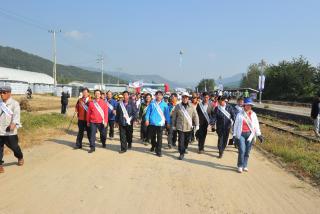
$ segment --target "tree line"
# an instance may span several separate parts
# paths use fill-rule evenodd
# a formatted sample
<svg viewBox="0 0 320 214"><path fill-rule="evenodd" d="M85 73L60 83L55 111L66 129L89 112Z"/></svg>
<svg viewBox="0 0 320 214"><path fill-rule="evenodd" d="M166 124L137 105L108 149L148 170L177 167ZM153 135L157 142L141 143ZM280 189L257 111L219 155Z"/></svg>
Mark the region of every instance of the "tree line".
<svg viewBox="0 0 320 214"><path fill-rule="evenodd" d="M316 67L312 66L308 60L302 56L288 61L284 60L280 62L276 65L272 64L266 66L264 70L264 74L266 78L265 83L265 88L263 91L262 99L279 100L287 101L306 102L310 102L320 91L320 66ZM261 73L261 67L258 63L254 63L249 66L246 74L242 78L241 83L241 87L245 88L248 87L255 89L258 89L258 80Z"/></svg>

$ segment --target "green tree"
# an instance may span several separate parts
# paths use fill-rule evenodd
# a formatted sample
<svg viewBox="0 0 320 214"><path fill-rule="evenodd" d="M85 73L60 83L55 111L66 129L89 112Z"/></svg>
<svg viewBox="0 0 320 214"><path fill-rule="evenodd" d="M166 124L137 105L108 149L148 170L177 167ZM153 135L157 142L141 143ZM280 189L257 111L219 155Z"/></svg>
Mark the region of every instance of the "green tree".
<svg viewBox="0 0 320 214"><path fill-rule="evenodd" d="M281 100L297 101L312 97L315 93L315 91L319 86L319 71L308 62L304 57L300 56L299 58L293 58L292 61L283 61L276 65L269 66L266 70L266 76L265 89L264 94L266 99Z"/></svg>
<svg viewBox="0 0 320 214"><path fill-rule="evenodd" d="M242 77L240 85L241 88L250 88L257 89L258 87L258 83L260 72L260 68L258 64L252 64L248 67L247 74Z"/></svg>
<svg viewBox="0 0 320 214"><path fill-rule="evenodd" d="M202 79L198 84L197 86L196 86L199 92L208 91L214 91L215 86L215 82L214 79Z"/></svg>

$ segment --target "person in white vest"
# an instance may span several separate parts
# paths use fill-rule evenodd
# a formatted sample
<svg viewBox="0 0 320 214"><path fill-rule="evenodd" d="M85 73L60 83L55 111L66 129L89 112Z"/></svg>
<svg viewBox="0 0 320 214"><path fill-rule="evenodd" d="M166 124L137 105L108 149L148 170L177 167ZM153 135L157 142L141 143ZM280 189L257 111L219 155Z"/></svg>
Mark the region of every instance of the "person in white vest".
<svg viewBox="0 0 320 214"><path fill-rule="evenodd" d="M182 97L182 102L176 106L172 116L172 124L173 130L177 130L178 134L178 148L180 155L178 159L181 160L184 158L184 155L188 146L189 141L192 130L194 126L194 130L197 131L199 128L199 118L196 110L189 101L189 94L185 92L183 92Z"/></svg>
<svg viewBox="0 0 320 214"><path fill-rule="evenodd" d="M13 151L14 155L18 160L18 166L22 166L24 163L23 154L20 147L17 142L19 142L17 132L21 126L20 119L20 106L18 102L11 97L11 90L12 90L10 86L4 86L0 88L1 101L0 102L0 173L4 172L3 164L4 144Z"/></svg>
<svg viewBox="0 0 320 214"><path fill-rule="evenodd" d="M244 111L243 111L237 115L236 120L234 126L234 135L236 139L237 139L239 143L238 148L238 161L237 165L239 174L244 171L248 172L248 161L250 152L252 145L255 141L256 137L258 138L261 143L265 140L261 134L261 133L258 119L256 113L252 111L252 107L254 104L251 98L245 98L244 101Z"/></svg>

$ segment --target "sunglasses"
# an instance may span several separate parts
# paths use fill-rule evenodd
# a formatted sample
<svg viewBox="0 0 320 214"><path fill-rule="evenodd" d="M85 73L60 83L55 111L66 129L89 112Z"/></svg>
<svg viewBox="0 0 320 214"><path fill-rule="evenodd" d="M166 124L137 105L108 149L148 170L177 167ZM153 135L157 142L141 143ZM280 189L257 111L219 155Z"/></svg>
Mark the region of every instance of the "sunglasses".
<svg viewBox="0 0 320 214"><path fill-rule="evenodd" d="M0 94L7 94L9 92L4 91L0 91Z"/></svg>

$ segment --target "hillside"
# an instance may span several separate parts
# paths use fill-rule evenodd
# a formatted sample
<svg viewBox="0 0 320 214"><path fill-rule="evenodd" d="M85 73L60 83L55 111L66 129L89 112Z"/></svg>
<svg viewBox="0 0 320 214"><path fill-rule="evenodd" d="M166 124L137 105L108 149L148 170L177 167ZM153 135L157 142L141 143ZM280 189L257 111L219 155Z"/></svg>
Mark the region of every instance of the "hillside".
<svg viewBox="0 0 320 214"><path fill-rule="evenodd" d="M8 47L0 46L0 66L2 67L15 68L19 68L23 70L31 71L40 73L44 73L52 76L52 63L50 60L40 57L36 55L25 52L21 50ZM73 66L68 66L57 64L57 79L58 83L67 83L73 81L80 81L96 83L100 82L101 78L101 74L98 72L96 72ZM117 83L117 78L107 74L104 74L104 81L110 83ZM124 80L120 79L120 83L127 83Z"/></svg>

